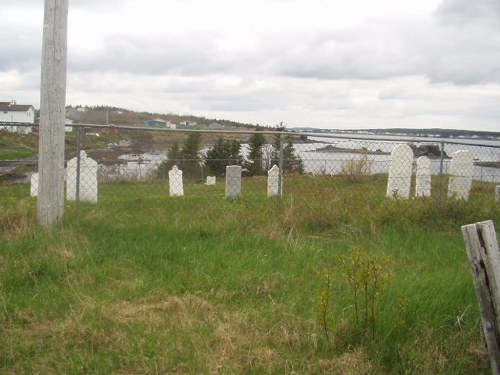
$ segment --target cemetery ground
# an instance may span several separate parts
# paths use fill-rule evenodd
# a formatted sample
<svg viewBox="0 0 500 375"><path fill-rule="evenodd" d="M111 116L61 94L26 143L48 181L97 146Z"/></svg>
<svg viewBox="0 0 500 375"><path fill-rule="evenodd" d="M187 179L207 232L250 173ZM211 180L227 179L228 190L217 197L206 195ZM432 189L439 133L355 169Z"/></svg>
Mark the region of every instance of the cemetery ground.
<svg viewBox="0 0 500 375"><path fill-rule="evenodd" d="M169 197L166 181L157 182L157 189L146 188L147 195L138 195L139 189L124 189L125 183L104 183L99 186L99 204L81 204L77 217L75 202L67 202L63 224L45 229L36 225L36 204L27 185L0 185L0 372L8 374L28 373L213 374L488 374L490 370L479 332L480 316L460 226L489 218L500 224L500 205L494 202L494 184L474 182L469 202L434 197L405 200L385 198L387 176L362 177L357 179L304 176L287 177L283 202L267 198L264 177L245 180L241 199L224 200L224 182L212 187L186 181L184 197ZM189 195L190 189L203 189L205 194ZM368 273L357 275L355 265ZM435 178L433 185L446 183ZM302 191L308 185L307 198Z"/></svg>

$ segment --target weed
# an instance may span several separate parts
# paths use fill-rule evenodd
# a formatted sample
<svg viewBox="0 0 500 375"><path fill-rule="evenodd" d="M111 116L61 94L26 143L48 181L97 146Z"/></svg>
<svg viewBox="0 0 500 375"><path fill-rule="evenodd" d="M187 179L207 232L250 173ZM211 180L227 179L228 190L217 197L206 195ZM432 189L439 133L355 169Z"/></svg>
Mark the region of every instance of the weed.
<svg viewBox="0 0 500 375"><path fill-rule="evenodd" d="M339 174L346 176L347 179L352 182L360 181L362 176L369 176L371 172L373 161L369 159L367 152L363 152L358 159L354 159L343 162Z"/></svg>
<svg viewBox="0 0 500 375"><path fill-rule="evenodd" d="M375 330L377 318L377 304L386 287L393 278L393 273L389 268L392 262L391 257L385 256L369 255L363 248L354 246L349 256L338 256L343 272L343 274L353 294L353 300L355 308L355 318L357 324L362 324L363 330L365 334L370 331L373 339L375 336Z"/></svg>

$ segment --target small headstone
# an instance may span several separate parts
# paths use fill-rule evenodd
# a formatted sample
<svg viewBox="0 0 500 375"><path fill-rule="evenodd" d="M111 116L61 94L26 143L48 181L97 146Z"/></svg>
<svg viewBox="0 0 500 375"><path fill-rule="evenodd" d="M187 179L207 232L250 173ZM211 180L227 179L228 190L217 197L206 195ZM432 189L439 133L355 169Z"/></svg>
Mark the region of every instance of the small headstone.
<svg viewBox="0 0 500 375"><path fill-rule="evenodd" d="M496 202L500 202L500 185L498 185L497 187L496 185L495 192L495 200Z"/></svg>
<svg viewBox="0 0 500 375"><path fill-rule="evenodd" d="M206 185L216 185L216 176L207 176L206 181Z"/></svg>
<svg viewBox="0 0 500 375"><path fill-rule="evenodd" d="M416 184L415 196L420 197L426 197L431 195L431 163L429 157L423 156L417 159Z"/></svg>
<svg viewBox="0 0 500 375"><path fill-rule="evenodd" d="M460 150L451 154L452 158L450 170L450 178L448 188L448 197L454 197L458 199L462 199L467 200L468 198L472 183L473 165L473 158L472 153L468 150Z"/></svg>
<svg viewBox="0 0 500 375"><path fill-rule="evenodd" d="M39 174L37 173L32 173L30 181L31 181L30 192L30 196L33 197L38 197L38 188Z"/></svg>
<svg viewBox="0 0 500 375"><path fill-rule="evenodd" d="M80 151L80 175L79 196L79 200L86 202L97 203L98 191L97 173L98 169L98 164L94 159L87 157L86 151ZM76 157L68 161L67 166L66 194L67 200L75 201L77 197L77 157Z"/></svg>
<svg viewBox="0 0 500 375"><path fill-rule="evenodd" d="M169 177L169 190L170 196L182 196L184 195L183 188L183 173L175 164L168 173Z"/></svg>
<svg viewBox="0 0 500 375"><path fill-rule="evenodd" d="M267 196L270 197L279 195L279 177L280 173L279 168L277 165L273 165L273 166L268 172ZM282 185L283 187L283 182Z"/></svg>
<svg viewBox="0 0 500 375"><path fill-rule="evenodd" d="M391 154L391 159L389 168L389 172L387 190L387 197L398 197L408 199L410 194L410 189L413 161L413 150L406 144L401 145L397 145L393 150Z"/></svg>
<svg viewBox="0 0 500 375"><path fill-rule="evenodd" d="M226 185L225 194L226 198L232 198L230 199L238 198L241 194L241 173L242 169L241 166L233 165L226 167Z"/></svg>

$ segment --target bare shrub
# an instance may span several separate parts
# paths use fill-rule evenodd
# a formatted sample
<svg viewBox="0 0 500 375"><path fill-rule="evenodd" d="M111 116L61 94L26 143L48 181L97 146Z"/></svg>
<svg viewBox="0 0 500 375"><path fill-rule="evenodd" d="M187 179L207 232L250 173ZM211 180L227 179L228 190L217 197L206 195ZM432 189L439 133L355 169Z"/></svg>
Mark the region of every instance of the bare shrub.
<svg viewBox="0 0 500 375"><path fill-rule="evenodd" d="M353 181L359 181L363 175L364 176L370 175L371 171L371 167L373 163L369 158L367 152L363 152L359 158L346 161L342 164L339 174L342 175L347 176L348 180Z"/></svg>

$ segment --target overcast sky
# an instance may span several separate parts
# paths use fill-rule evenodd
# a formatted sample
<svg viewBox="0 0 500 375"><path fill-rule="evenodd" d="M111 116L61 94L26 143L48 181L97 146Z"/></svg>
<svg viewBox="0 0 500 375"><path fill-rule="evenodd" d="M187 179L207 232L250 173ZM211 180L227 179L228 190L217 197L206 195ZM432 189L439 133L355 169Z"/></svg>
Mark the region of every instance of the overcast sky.
<svg viewBox="0 0 500 375"><path fill-rule="evenodd" d="M500 131L500 0L341 0L69 0L68 41L67 104L106 105L163 113L188 114L271 126L281 122L289 127L306 126L329 128L379 128L398 127L427 128L432 127ZM14 0L2 5L0 16L0 102L15 99L18 103L40 105L40 70L44 0Z"/></svg>

